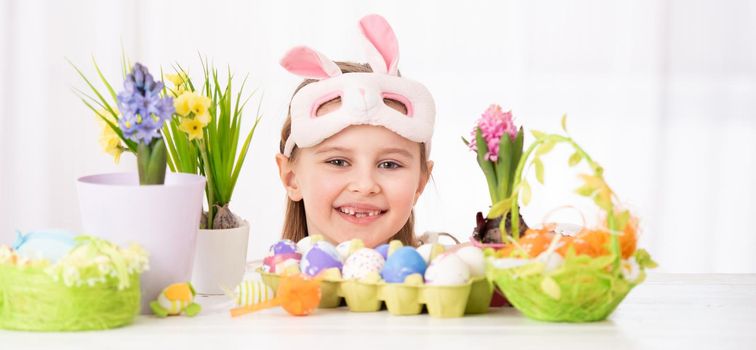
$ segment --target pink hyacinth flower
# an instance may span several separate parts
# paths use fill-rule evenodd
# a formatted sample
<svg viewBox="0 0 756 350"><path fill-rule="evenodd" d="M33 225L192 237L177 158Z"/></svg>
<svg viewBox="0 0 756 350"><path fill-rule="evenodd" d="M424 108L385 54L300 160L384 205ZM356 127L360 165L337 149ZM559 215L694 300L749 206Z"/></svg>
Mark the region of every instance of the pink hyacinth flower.
<svg viewBox="0 0 756 350"><path fill-rule="evenodd" d="M471 136L470 149L477 152L476 137L476 129L480 129L482 136L488 147L488 151L485 156L485 159L493 162L497 161L501 137L506 134L513 142L517 134L517 129L514 123L511 111L503 112L499 105L493 104L483 113L476 126L473 130Z"/></svg>

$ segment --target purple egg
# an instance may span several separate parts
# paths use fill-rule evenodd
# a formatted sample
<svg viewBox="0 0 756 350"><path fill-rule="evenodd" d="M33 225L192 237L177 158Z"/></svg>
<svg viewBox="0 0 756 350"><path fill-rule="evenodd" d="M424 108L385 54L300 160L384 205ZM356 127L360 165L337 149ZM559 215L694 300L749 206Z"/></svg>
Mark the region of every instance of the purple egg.
<svg viewBox="0 0 756 350"><path fill-rule="evenodd" d="M296 248L296 244L290 240L286 239L278 242L271 246L269 251L271 256L282 254L292 254L297 252Z"/></svg>
<svg viewBox="0 0 756 350"><path fill-rule="evenodd" d="M335 248L330 243L323 241L319 241L307 252L300 262L300 268L302 273L309 276L315 276L324 270L332 268L342 269L342 263Z"/></svg>
<svg viewBox="0 0 756 350"><path fill-rule="evenodd" d="M383 257L385 261L388 257L389 244L383 244L379 246L374 249L381 254Z"/></svg>

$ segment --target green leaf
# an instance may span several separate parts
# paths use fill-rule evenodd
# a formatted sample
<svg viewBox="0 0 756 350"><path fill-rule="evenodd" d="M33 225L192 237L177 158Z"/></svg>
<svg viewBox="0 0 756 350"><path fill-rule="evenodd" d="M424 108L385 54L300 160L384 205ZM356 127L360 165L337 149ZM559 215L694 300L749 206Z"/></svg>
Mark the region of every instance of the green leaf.
<svg viewBox="0 0 756 350"><path fill-rule="evenodd" d="M544 184L544 167L543 163L540 158L535 158L533 162L534 162L535 171L536 177L538 181L540 184Z"/></svg>
<svg viewBox="0 0 756 350"><path fill-rule="evenodd" d="M515 173L520 161L521 156L522 157L524 142L524 131L522 127L519 128L517 135L513 144L512 158L510 168L510 173L509 177L510 185L509 193L507 193L507 196L511 196L511 192L515 189L511 188L516 180L515 177Z"/></svg>
<svg viewBox="0 0 756 350"><path fill-rule="evenodd" d="M624 231L624 230L629 222L631 217L630 213L628 210L624 210L618 214L614 214L615 218L615 222L616 228L619 231Z"/></svg>
<svg viewBox="0 0 756 350"><path fill-rule="evenodd" d="M561 120L561 124L562 130L566 133L568 132L567 127L567 115L566 113L562 116Z"/></svg>
<svg viewBox="0 0 756 350"><path fill-rule="evenodd" d="M532 195L530 186L528 182L524 181L520 184L521 188L521 197L523 205L526 206L530 203L531 197Z"/></svg>
<svg viewBox="0 0 756 350"><path fill-rule="evenodd" d="M536 156L540 156L544 155L548 153L555 147L556 143L555 141L547 141L538 146L538 147L536 151Z"/></svg>
<svg viewBox="0 0 756 350"><path fill-rule="evenodd" d="M583 185L575 191L578 194L582 196L588 197L593 195L598 189L595 187L588 185Z"/></svg>
<svg viewBox="0 0 756 350"><path fill-rule="evenodd" d="M502 200L492 206L487 215L487 219L493 219L504 216L511 208L511 202L508 198L503 200Z"/></svg>
<svg viewBox="0 0 756 350"><path fill-rule="evenodd" d="M644 249L638 249L634 254L636 261L641 268L655 268L659 266L652 258L648 252Z"/></svg>
<svg viewBox="0 0 756 350"><path fill-rule="evenodd" d="M486 143L482 136L480 129L476 127L476 132L477 160L480 167L484 173L488 186L490 198L492 203L498 202L498 197L496 193L497 185L497 180L495 170L491 162L485 159L485 156L488 152L488 148Z"/></svg>
<svg viewBox="0 0 756 350"><path fill-rule="evenodd" d="M611 208L611 201L607 200L608 197L602 195L600 190L593 195L593 200L595 204L606 211L609 211Z"/></svg>
<svg viewBox="0 0 756 350"><path fill-rule="evenodd" d="M507 134L503 134L500 140L498 157L495 168L497 176L499 199L509 197L510 185L512 181L511 176L511 168L512 164L511 160L513 152L513 143Z"/></svg>
<svg viewBox="0 0 756 350"><path fill-rule="evenodd" d="M572 167L580 163L580 162L583 158L581 154L578 152L574 152L570 157L568 161L568 165L571 167Z"/></svg>
<svg viewBox="0 0 756 350"><path fill-rule="evenodd" d="M463 143L467 146L469 147L470 142L462 136L461 138Z"/></svg>
<svg viewBox="0 0 756 350"><path fill-rule="evenodd" d="M537 139L543 138L547 135L543 132L535 130L531 130L531 134Z"/></svg>

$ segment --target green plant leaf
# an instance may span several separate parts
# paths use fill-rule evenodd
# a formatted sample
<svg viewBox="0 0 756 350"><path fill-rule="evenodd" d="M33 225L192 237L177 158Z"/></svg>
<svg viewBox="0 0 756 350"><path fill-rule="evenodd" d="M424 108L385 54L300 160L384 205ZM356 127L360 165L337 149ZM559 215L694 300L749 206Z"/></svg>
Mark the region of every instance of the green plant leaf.
<svg viewBox="0 0 756 350"><path fill-rule="evenodd" d="M538 181L540 184L544 184L544 167L543 163L540 158L535 158L533 162L534 162L535 171L536 177Z"/></svg>
<svg viewBox="0 0 756 350"><path fill-rule="evenodd" d="M648 252L644 249L637 249L634 255L637 263L642 268L655 268L659 266L652 258Z"/></svg>
<svg viewBox="0 0 756 350"><path fill-rule="evenodd" d="M589 185L584 185L580 187L574 192L582 196L588 197L593 195L597 190L598 189L594 187Z"/></svg>
<svg viewBox="0 0 756 350"><path fill-rule="evenodd" d="M543 138L547 135L543 132L535 130L531 130L531 134L537 139Z"/></svg>
<svg viewBox="0 0 756 350"><path fill-rule="evenodd" d="M552 141L546 141L539 146L536 151L536 156L541 156L546 154L550 152L554 148L557 143L558 142Z"/></svg>
<svg viewBox="0 0 756 350"><path fill-rule="evenodd" d="M469 143L470 145L469 141L462 136L461 137L462 141L465 145L469 147Z"/></svg>
<svg viewBox="0 0 756 350"><path fill-rule="evenodd" d="M531 192L531 188L528 182L523 180L520 185L521 187L521 199L524 206L527 206L530 202L532 194Z"/></svg>
<svg viewBox="0 0 756 350"><path fill-rule="evenodd" d="M511 178L511 172L513 149L513 143L507 134L503 134L500 140L498 158L495 167L497 178L499 199L509 197Z"/></svg>
<svg viewBox="0 0 756 350"><path fill-rule="evenodd" d="M492 206L487 215L487 219L493 219L504 216L511 208L511 200L508 198L498 202Z"/></svg>
<svg viewBox="0 0 756 350"><path fill-rule="evenodd" d="M498 202L498 197L496 192L497 186L497 180L495 170L491 162L485 159L486 152L488 154L488 148L486 143L482 136L480 129L476 128L477 161L485 176L488 186L490 198L492 203Z"/></svg>
<svg viewBox="0 0 756 350"><path fill-rule="evenodd" d="M567 115L566 113L562 116L561 120L561 124L562 130L566 133L568 132L567 127Z"/></svg>
<svg viewBox="0 0 756 350"><path fill-rule="evenodd" d="M568 161L568 165L571 167L572 167L580 163L580 162L583 158L581 154L578 152L574 152L570 157Z"/></svg>

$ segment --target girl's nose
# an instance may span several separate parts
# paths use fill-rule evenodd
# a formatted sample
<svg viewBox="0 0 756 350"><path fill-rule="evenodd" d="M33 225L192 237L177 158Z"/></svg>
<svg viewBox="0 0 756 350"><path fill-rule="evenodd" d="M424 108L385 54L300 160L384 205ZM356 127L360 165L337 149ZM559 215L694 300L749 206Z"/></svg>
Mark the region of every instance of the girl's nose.
<svg viewBox="0 0 756 350"><path fill-rule="evenodd" d="M356 193L360 193L364 195L370 195L378 193L381 191L379 183L375 180L375 175L372 168L365 167L364 169L356 169L354 172L348 187L348 191Z"/></svg>

